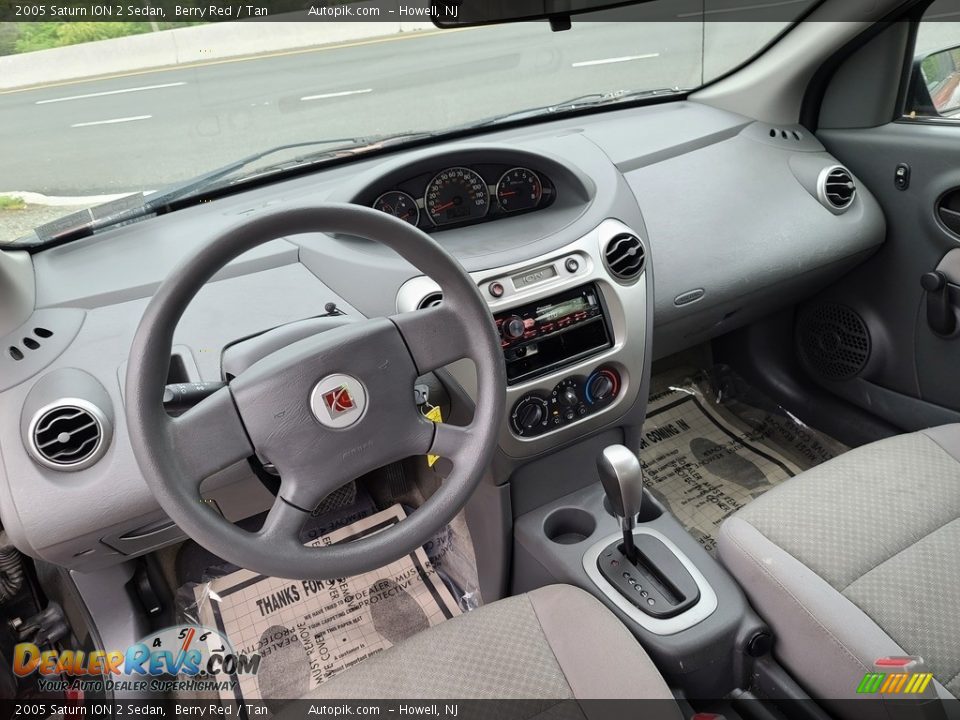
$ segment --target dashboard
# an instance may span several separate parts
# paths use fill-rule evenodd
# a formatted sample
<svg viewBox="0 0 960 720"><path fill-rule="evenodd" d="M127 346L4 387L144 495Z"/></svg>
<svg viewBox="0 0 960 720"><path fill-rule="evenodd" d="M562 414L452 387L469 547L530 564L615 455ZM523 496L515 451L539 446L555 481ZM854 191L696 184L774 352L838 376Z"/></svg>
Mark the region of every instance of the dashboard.
<svg viewBox="0 0 960 720"><path fill-rule="evenodd" d="M541 210L551 205L556 198L556 189L549 176L530 167L495 164L467 165L463 164L421 173L414 177L405 179L388 188L376 188L379 193L369 206L395 216L426 231L430 231L497 220L508 216Z"/></svg>
<svg viewBox="0 0 960 720"><path fill-rule="evenodd" d="M433 233L475 281L500 329L510 380L498 454L487 482L502 487L521 465L612 429L639 427L646 409L645 370L653 359L702 343L809 296L875 252L885 237L884 217L868 189L859 186L854 204L837 215L818 200L817 177L837 162L809 132L800 139L744 117L693 102L677 102L564 119L365 158L105 231L88 238L32 254L0 252L0 284L19 274L24 315L0 331L0 518L10 537L26 553L77 570L102 568L183 538L160 509L139 470L127 436L123 382L132 339L149 299L166 276L224 228L274 207L349 201L390 212ZM222 350L239 339L329 313L330 306L350 320L413 311L442 298L442 288L392 252L363 238L320 233L276 238L238 257L200 291L175 332L169 384L197 384L223 380ZM93 461L66 470L39 463L29 438L47 426L35 417L62 408L68 400L102 423ZM250 469L243 463L206 480L202 493L234 521L262 511L272 499ZM464 405L477 396L469 366L448 366Z"/></svg>

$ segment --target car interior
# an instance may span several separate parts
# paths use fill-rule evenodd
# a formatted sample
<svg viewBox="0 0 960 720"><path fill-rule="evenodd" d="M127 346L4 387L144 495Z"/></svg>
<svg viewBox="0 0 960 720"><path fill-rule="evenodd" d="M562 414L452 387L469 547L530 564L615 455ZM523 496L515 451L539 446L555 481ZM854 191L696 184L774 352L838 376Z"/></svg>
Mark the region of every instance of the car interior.
<svg viewBox="0 0 960 720"><path fill-rule="evenodd" d="M896 690L928 717L948 717L960 692L960 49L960 7L952 0L827 0L809 3L748 59L698 87L588 98L450 131L390 138L227 182L156 191L138 208L113 206L0 245L0 697L43 699L37 676L13 672L18 642L49 650L122 650L184 622L215 628L240 651L261 653L259 673L234 682L227 698L336 700L465 699L538 701L477 717L558 717L571 700L653 701L663 717L862 718L868 676L904 667L932 676ZM496 22L538 23L538 33L576 33L580 16L517 3ZM321 667L331 652L289 618L329 623L337 601L348 605L334 664ZM169 692L119 684L86 691L85 700L177 698ZM482 14L435 22L441 34L495 21ZM378 631L376 652L361 651L369 636L346 635L350 622ZM870 697L898 699L889 683ZM644 12L645 3L609 12Z"/></svg>

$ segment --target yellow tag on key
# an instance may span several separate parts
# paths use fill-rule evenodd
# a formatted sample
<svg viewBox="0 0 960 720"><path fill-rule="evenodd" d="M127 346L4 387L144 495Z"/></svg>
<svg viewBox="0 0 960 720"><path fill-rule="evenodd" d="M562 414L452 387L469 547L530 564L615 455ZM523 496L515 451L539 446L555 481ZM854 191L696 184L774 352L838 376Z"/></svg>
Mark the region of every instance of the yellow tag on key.
<svg viewBox="0 0 960 720"><path fill-rule="evenodd" d="M440 406L432 406L424 415L425 417L435 423L443 423ZM432 467L440 457L436 455L428 455L427 457L428 467Z"/></svg>

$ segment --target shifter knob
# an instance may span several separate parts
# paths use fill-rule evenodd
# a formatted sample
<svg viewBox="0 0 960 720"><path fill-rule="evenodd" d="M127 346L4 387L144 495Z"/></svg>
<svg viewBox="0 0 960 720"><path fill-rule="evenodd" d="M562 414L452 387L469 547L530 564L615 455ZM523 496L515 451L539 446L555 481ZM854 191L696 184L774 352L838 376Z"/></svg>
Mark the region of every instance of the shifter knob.
<svg viewBox="0 0 960 720"><path fill-rule="evenodd" d="M634 543L633 532L643 499L643 482L642 469L636 455L623 445L612 445L603 450L597 462L600 479L613 511L620 519L623 536L623 552L628 561L633 564L637 564L637 551Z"/></svg>
<svg viewBox="0 0 960 720"><path fill-rule="evenodd" d="M603 450L597 462L598 470L601 482L615 514L620 518L633 519L640 511L643 498L643 481L642 470L637 456L624 445L612 445Z"/></svg>

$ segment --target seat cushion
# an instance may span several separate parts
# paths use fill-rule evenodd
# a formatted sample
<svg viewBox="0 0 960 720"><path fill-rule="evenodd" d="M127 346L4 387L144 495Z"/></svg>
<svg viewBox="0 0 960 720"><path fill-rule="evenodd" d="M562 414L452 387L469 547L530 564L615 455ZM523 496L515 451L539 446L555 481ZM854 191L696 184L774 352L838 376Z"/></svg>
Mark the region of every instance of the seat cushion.
<svg viewBox="0 0 960 720"><path fill-rule="evenodd" d="M594 597L572 586L554 585L502 600L430 628L370 658L316 688L309 699L510 699L549 700L544 710L564 699L674 699L653 663L620 621Z"/></svg>
<svg viewBox="0 0 960 720"><path fill-rule="evenodd" d="M746 506L723 525L719 538L719 555L777 635L776 654L815 697L848 698L878 657L902 654L919 655L942 686L956 696L960 690L960 562L960 425L952 425L883 440L851 451L790 480Z"/></svg>

